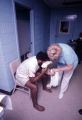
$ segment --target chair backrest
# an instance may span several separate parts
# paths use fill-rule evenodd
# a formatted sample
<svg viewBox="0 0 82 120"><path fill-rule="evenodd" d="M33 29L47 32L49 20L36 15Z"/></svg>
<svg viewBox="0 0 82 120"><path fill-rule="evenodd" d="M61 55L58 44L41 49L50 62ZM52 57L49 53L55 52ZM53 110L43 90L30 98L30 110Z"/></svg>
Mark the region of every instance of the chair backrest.
<svg viewBox="0 0 82 120"><path fill-rule="evenodd" d="M10 63L10 70L14 81L15 81L15 77L14 77L18 66L20 65L21 61L20 59L17 59L13 61Z"/></svg>

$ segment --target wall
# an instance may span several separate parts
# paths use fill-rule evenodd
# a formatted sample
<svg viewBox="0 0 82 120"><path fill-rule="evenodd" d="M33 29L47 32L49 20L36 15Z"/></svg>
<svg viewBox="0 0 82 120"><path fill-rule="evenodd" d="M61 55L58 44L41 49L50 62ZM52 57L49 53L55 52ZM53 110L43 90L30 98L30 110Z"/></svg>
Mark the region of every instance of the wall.
<svg viewBox="0 0 82 120"><path fill-rule="evenodd" d="M9 63L14 59L18 57L18 51L16 38L15 29L14 18L14 14L12 5L12 1L8 0L0 0L0 44L1 42L0 47L0 89L4 90L11 91L12 87L14 86L14 82L10 79L12 79L9 68Z"/></svg>
<svg viewBox="0 0 82 120"><path fill-rule="evenodd" d="M34 11L34 48L35 54L36 56L37 52L41 51L41 50L45 51L49 45L50 35L50 9L46 6L42 0L14 0L17 2L29 8Z"/></svg>
<svg viewBox="0 0 82 120"><path fill-rule="evenodd" d="M82 8L81 7L77 8L79 7L72 8L74 7L68 8L69 7L65 8L60 8L52 9L51 15L51 19L50 22L51 20L50 24L51 22L50 27L50 44L54 43L55 41L56 43L59 42L64 43L68 43L69 40L74 39L75 40L79 38L80 31L81 33L82 31ZM66 20L65 16L66 17L68 15L72 15L73 14L77 14L77 19L74 20L70 20L70 30L69 34L65 34L59 33L59 28L60 20Z"/></svg>
<svg viewBox="0 0 82 120"><path fill-rule="evenodd" d="M10 62L17 58L19 58L19 50L18 39L17 32L16 19L14 6L14 2L17 2L26 6L34 10L34 40L35 54L39 51L41 50L45 50L49 44L49 27L50 23L49 14L50 14L49 10L41 0L23 0L0 0L0 89L6 91L11 92L14 86L14 84L10 71L9 66ZM46 44L46 48L45 46Z"/></svg>
<svg viewBox="0 0 82 120"><path fill-rule="evenodd" d="M49 45L50 35L50 9L46 7L45 5L46 4L42 4L42 0L38 1L40 0L34 0L37 1L34 8L35 12L35 21L34 19L35 25L35 31L34 29L35 33L35 53L39 52L40 50L44 50L45 51ZM46 8L45 10L45 6Z"/></svg>

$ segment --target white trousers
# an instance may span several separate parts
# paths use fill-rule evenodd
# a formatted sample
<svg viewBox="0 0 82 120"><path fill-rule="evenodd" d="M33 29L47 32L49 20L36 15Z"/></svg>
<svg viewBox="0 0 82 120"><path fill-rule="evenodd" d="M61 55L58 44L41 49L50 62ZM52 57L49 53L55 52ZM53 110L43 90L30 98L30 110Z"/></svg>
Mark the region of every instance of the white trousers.
<svg viewBox="0 0 82 120"><path fill-rule="evenodd" d="M48 88L51 88L53 86L54 87L58 86L60 84L60 81L61 81L61 89L60 89L60 93L64 93L67 90L69 83L74 71L74 69L70 70L70 71L65 71L63 72L64 71L56 72L54 76L51 76L50 83L47 86ZM62 80L62 81L61 80Z"/></svg>

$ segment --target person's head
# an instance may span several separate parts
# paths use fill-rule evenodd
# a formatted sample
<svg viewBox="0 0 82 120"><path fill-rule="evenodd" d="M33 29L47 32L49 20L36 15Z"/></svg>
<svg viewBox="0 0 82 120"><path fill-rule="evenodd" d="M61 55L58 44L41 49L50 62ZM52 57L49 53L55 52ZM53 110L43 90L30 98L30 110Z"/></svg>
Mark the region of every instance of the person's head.
<svg viewBox="0 0 82 120"><path fill-rule="evenodd" d="M40 52L37 53L36 57L39 65L40 64L41 64L46 61L49 60L47 53L45 52L40 51Z"/></svg>
<svg viewBox="0 0 82 120"><path fill-rule="evenodd" d="M47 50L48 57L52 60L57 59L58 59L61 54L62 50L62 48L57 44L53 44L49 46Z"/></svg>

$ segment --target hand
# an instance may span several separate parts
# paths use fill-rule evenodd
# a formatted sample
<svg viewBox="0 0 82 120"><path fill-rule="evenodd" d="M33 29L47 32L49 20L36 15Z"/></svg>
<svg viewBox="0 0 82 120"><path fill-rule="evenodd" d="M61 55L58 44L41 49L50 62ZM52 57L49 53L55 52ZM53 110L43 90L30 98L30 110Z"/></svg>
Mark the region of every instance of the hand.
<svg viewBox="0 0 82 120"><path fill-rule="evenodd" d="M30 81L33 82L34 78L32 77L30 77Z"/></svg>
<svg viewBox="0 0 82 120"><path fill-rule="evenodd" d="M54 76L56 74L54 73L50 73L50 76Z"/></svg>
<svg viewBox="0 0 82 120"><path fill-rule="evenodd" d="M59 71L58 70L58 69L53 68L52 70L54 73Z"/></svg>
<svg viewBox="0 0 82 120"><path fill-rule="evenodd" d="M37 76L41 74L41 72L36 72L35 76Z"/></svg>
<svg viewBox="0 0 82 120"><path fill-rule="evenodd" d="M52 69L48 69L46 73L47 74L51 76L54 76L55 74L55 73Z"/></svg>
<svg viewBox="0 0 82 120"><path fill-rule="evenodd" d="M36 84L38 82L34 81L35 76L34 78L32 77L30 77L30 79L31 83L32 83Z"/></svg>
<svg viewBox="0 0 82 120"><path fill-rule="evenodd" d="M46 73L46 72L48 68L43 68L41 73Z"/></svg>

